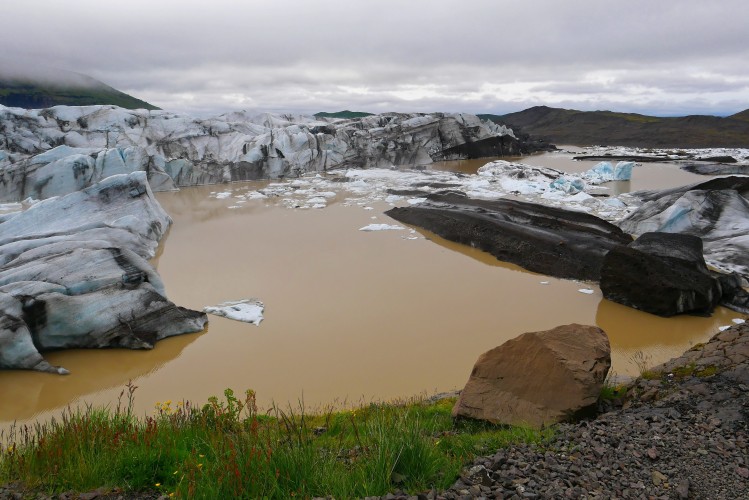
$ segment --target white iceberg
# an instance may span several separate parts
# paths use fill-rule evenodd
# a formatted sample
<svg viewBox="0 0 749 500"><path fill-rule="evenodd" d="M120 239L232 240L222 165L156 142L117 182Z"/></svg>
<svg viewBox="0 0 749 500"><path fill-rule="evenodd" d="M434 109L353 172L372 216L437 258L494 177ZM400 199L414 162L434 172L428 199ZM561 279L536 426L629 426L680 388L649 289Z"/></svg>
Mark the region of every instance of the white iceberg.
<svg viewBox="0 0 749 500"><path fill-rule="evenodd" d="M371 232L372 231L395 230L402 230L406 228L398 225L380 224L370 224L359 229L359 231Z"/></svg>
<svg viewBox="0 0 749 500"><path fill-rule="evenodd" d="M634 162L619 161L614 167L610 162L602 161L583 174L583 177L587 180L595 184L612 181L624 181L631 180L632 170Z"/></svg>
<svg viewBox="0 0 749 500"><path fill-rule="evenodd" d="M263 319L264 305L260 300L254 299L244 299L236 301L229 301L213 306L204 307L203 312L219 316L238 321L254 324L258 326Z"/></svg>

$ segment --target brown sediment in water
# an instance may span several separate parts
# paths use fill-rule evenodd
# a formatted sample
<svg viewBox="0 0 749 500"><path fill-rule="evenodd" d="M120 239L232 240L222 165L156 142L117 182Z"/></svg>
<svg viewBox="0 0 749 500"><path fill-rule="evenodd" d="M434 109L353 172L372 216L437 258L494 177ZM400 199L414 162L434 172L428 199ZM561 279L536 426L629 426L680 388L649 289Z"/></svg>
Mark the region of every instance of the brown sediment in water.
<svg viewBox="0 0 749 500"><path fill-rule="evenodd" d="M212 316L206 333L161 340L153 351L68 351L47 354L49 361L72 370L68 377L26 372L0 372L0 428L17 419L48 418L70 402L114 405L123 386L131 378L137 386L136 412L150 411L156 401L185 399L200 403L230 387L238 391L256 389L262 405L295 403L302 398L308 408L347 400L352 403L462 388L478 355L526 331L544 330L566 323L598 324L611 338L614 371L620 375L635 375L638 368L632 357L642 350L654 365L681 353L692 345L706 340L737 315L720 307L711 318L685 317L664 319L605 301L595 286L536 275L496 260L491 255L409 228L400 231L364 232L357 230L370 223L396 223L381 213L390 207L385 203L372 204L374 211L358 206L343 206L343 193L322 210L289 210L269 200L253 200L233 210L233 200L210 198L210 192L248 188L240 184L225 186L205 186L157 196L175 222L155 260L171 301L196 309L230 300L255 297L265 301L265 319L259 327ZM577 291L582 287L595 290L590 296ZM252 183L255 190L267 183Z"/></svg>

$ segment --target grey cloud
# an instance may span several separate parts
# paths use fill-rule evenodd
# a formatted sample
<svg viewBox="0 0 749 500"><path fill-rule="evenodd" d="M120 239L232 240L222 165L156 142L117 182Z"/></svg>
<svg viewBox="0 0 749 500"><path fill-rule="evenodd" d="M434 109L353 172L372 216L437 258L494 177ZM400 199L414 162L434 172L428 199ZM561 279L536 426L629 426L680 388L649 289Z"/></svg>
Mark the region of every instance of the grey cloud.
<svg viewBox="0 0 749 500"><path fill-rule="evenodd" d="M245 2L218 0L208 3L189 0L132 1L121 5L84 0L63 2L51 1L19 2L4 6L0 41L20 67L55 66L87 74L163 107L186 111L223 110L246 104L263 109L308 110L351 108L415 110L516 110L543 97L555 106L565 102L594 106L600 103L637 108L647 101L637 88L655 89L664 94L662 102L682 110L686 103L702 106L688 94L702 93L707 105L746 101L749 51L745 26L749 7L743 0L659 2L637 0L622 2L585 0L581 2L485 0L457 3L438 0L365 0ZM587 80L598 71L616 75L604 86ZM422 98L404 99L403 90L423 88ZM346 92L346 86L367 92ZM612 99L614 93L631 100Z"/></svg>

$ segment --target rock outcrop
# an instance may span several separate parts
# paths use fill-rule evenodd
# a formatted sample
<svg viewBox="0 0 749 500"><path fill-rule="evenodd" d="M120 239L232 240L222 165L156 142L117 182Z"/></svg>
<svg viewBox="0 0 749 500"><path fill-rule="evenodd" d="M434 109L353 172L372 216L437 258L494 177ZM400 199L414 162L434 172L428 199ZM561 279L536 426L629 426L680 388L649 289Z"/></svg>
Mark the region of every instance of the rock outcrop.
<svg viewBox="0 0 749 500"><path fill-rule="evenodd" d="M163 283L146 259L153 257L159 240L172 221L153 197L144 171L127 175L114 175L88 188L60 198L52 198L38 203L26 211L5 216L0 223L0 368L31 369L65 374L65 369L51 366L43 359L41 352L54 349L96 347L151 348L156 341L169 336L202 330L206 321L205 314L178 307L167 300Z"/></svg>
<svg viewBox="0 0 749 500"><path fill-rule="evenodd" d="M703 256L702 241L698 237L680 234L654 232L644 234L629 245L612 248L605 257L601 271L600 287L605 298L650 313L667 317L683 313L710 314L720 301L723 294L720 280L708 271Z"/></svg>
<svg viewBox="0 0 749 500"><path fill-rule="evenodd" d="M537 428L559 422L573 419L595 408L604 381L610 367L610 344L605 332L597 327L572 324L545 331L525 333L481 355L475 365L468 381L453 409L453 416L486 420L492 423L514 425L525 425Z"/></svg>
<svg viewBox="0 0 749 500"><path fill-rule="evenodd" d="M689 163L691 164L682 165L681 168L686 171L701 175L733 175L737 174L744 175L749 175L749 165L743 164L735 164L713 163L702 164L696 163Z"/></svg>
<svg viewBox="0 0 749 500"><path fill-rule="evenodd" d="M345 167L363 168L426 164L439 160L495 155L517 155L524 149L511 130L468 114L407 114L389 113L345 120L286 115L230 113L203 120L161 111L127 110L113 106L57 107L39 110L0 107L0 200L16 201L29 197L39 198L63 194L89 185L113 173L128 173L138 170L147 171L154 190L161 190L184 186L266 178L279 178Z"/></svg>
<svg viewBox="0 0 749 500"><path fill-rule="evenodd" d="M626 232L637 236L649 232L665 232L691 235L700 237L704 245L704 254L707 264L725 271L735 271L749 277L749 201L746 197L749 193L749 177L726 177L714 179L701 183L674 189L632 193L643 201L642 205L628 217L618 224Z"/></svg>
<svg viewBox="0 0 749 500"><path fill-rule="evenodd" d="M416 206L390 209L386 214L399 221L421 227L433 232L446 239L484 250L501 260L519 265L531 271L557 277L598 281L604 257L611 248L628 244L633 240L616 226L589 214L507 199L491 201L473 199L457 194L435 195L427 196L427 201Z"/></svg>

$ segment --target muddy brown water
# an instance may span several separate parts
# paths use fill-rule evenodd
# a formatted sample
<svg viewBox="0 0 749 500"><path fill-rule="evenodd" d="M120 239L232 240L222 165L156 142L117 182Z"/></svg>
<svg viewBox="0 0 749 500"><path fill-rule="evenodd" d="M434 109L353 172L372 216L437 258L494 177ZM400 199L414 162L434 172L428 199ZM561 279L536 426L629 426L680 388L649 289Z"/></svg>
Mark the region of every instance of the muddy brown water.
<svg viewBox="0 0 749 500"><path fill-rule="evenodd" d="M175 222L154 261L174 303L197 309L229 300L257 297L266 303L265 319L259 327L212 316L207 331L163 340L151 351L105 350L77 350L46 354L50 362L70 369L69 377L20 371L0 372L0 430L15 420L21 422L57 416L66 405L116 405L118 394L130 379L136 386L136 412L148 413L157 401L185 399L200 403L230 387L237 391L254 388L262 406L303 402L309 408L407 397L461 388L465 382L478 355L526 331L542 330L569 323L597 324L608 332L612 345L613 371L620 376L636 375L642 362L654 366L705 340L739 315L719 307L711 318L695 317L660 318L604 300L597 286L538 275L501 262L480 251L452 243L424 231L361 232L357 229L371 223L395 223L382 213L390 207L387 203L371 204L374 210L343 204L343 193L322 210L292 210L264 200L249 202L240 209L227 209L233 202L209 197L218 187L204 186L156 196ZM704 178L681 172L673 165L638 167L629 187L648 188L674 186ZM590 168L555 153L522 160L562 169ZM591 288L594 294L579 293L580 288Z"/></svg>

